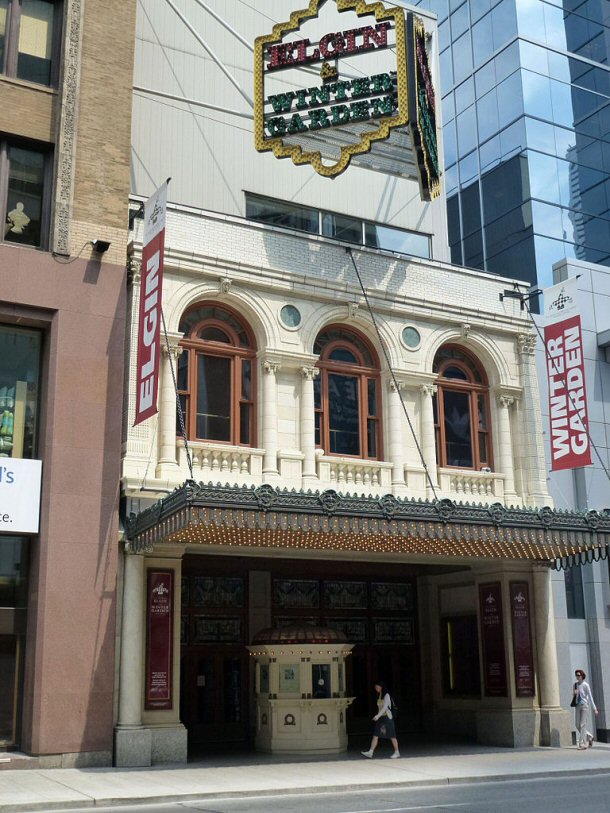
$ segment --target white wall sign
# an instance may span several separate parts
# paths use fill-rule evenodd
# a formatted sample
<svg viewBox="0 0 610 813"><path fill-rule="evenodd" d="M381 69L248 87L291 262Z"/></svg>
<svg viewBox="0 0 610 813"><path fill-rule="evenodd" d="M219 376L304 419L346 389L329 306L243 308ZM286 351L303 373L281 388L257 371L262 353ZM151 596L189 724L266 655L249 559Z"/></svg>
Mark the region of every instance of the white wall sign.
<svg viewBox="0 0 610 813"><path fill-rule="evenodd" d="M0 458L0 532L9 533L38 533L39 529L41 482L42 461L16 458Z"/></svg>

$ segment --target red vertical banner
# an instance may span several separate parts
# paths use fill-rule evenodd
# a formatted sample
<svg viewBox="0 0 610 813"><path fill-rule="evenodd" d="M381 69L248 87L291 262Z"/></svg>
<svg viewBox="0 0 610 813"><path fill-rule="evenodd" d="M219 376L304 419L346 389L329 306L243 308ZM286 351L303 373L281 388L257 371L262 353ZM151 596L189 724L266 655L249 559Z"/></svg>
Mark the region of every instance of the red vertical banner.
<svg viewBox="0 0 610 813"><path fill-rule="evenodd" d="M510 582L511 619L512 623L513 651L516 690L516 697L533 697L535 693L533 659L530 620L529 586L527 582Z"/></svg>
<svg viewBox="0 0 610 813"><path fill-rule="evenodd" d="M481 623L483 650L484 680L485 696L507 696L506 664L504 640L501 586L500 582L479 585L479 608Z"/></svg>
<svg viewBox="0 0 610 813"><path fill-rule="evenodd" d="M172 680L174 577L173 571L148 569L147 574L147 637L146 646L145 709L172 709Z"/></svg>
<svg viewBox="0 0 610 813"><path fill-rule="evenodd" d="M581 321L576 304L576 278L571 278L544 291L545 309L545 322L544 333L549 396L551 467L553 471L576 468L591 464L591 453L588 432L588 419Z"/></svg>
<svg viewBox="0 0 610 813"><path fill-rule="evenodd" d="M162 287L167 188L166 181L144 205L144 236L143 240L138 335L138 345L136 379L136 404L134 426L157 413L157 399L159 374L161 310L162 304Z"/></svg>

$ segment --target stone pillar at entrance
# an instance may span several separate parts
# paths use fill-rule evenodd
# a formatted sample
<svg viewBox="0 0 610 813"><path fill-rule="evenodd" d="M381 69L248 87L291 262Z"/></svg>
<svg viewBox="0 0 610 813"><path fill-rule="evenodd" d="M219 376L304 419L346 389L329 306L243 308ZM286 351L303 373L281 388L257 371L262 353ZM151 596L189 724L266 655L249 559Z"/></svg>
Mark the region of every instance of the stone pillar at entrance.
<svg viewBox="0 0 610 813"><path fill-rule="evenodd" d="M514 477L513 448L512 435L510 421L510 410L515 398L500 394L497 399L498 407L499 426L498 428L500 473L504 474L504 496L506 505L512 504L516 497Z"/></svg>
<svg viewBox="0 0 610 813"><path fill-rule="evenodd" d="M159 457L157 469L157 477L163 477L166 469L170 467L175 470L177 465L176 454L176 395L171 365L175 364L183 349L177 345L183 335L168 334L169 348L164 341L161 350L161 386L159 400Z"/></svg>
<svg viewBox="0 0 610 813"><path fill-rule="evenodd" d="M397 496L405 495L406 489L404 471L403 442L403 410L400 391L403 385L397 381L398 387L394 381L390 380L388 384L389 390L389 458L392 464L392 491Z"/></svg>
<svg viewBox="0 0 610 813"><path fill-rule="evenodd" d="M537 665L541 722L540 744L553 747L564 747L571 744L571 728L569 712L561 708L560 703L553 602L551 589L550 572L547 568L540 568L533 571L534 595L534 614L537 651Z"/></svg>
<svg viewBox="0 0 610 813"><path fill-rule="evenodd" d="M119 685L118 723L115 729L115 766L120 767L150 767L152 735L150 729L142 728L142 696L144 677L144 616L143 612L144 592L144 556L136 554L127 554L124 559L123 603L121 621L121 639Z"/></svg>

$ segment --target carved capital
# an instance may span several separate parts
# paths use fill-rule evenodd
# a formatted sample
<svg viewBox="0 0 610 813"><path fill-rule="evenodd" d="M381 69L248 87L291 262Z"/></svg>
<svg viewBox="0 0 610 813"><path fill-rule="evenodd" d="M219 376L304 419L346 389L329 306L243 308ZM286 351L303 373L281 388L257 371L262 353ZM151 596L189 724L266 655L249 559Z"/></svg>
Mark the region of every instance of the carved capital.
<svg viewBox="0 0 610 813"><path fill-rule="evenodd" d="M514 397L503 395L497 395L497 401L498 405L502 408L506 408L507 409L511 407L515 401Z"/></svg>
<svg viewBox="0 0 610 813"><path fill-rule="evenodd" d="M183 351L183 347L176 345L170 343L169 348L166 343L162 343L162 354L165 358L170 357L175 360L181 355Z"/></svg>
<svg viewBox="0 0 610 813"><path fill-rule="evenodd" d="M128 275L130 280L132 284L136 284L140 282L141 278L142 265L141 258L130 257L128 261Z"/></svg>
<svg viewBox="0 0 610 813"><path fill-rule="evenodd" d="M300 369L301 374L305 380L312 380L319 375L320 371L318 367L312 366L302 366Z"/></svg>
<svg viewBox="0 0 610 813"><path fill-rule="evenodd" d="M434 384L423 384L420 386L420 390L423 396L427 396L431 397L437 393L437 386Z"/></svg>
<svg viewBox="0 0 610 813"><path fill-rule="evenodd" d="M280 368L280 363L278 362L268 360L264 360L262 365L264 372L270 375L275 375Z"/></svg>
<svg viewBox="0 0 610 813"><path fill-rule="evenodd" d="M533 332L528 332L530 333L519 334L516 339L517 343L517 351L521 356L534 355L537 338L536 334Z"/></svg>
<svg viewBox="0 0 610 813"><path fill-rule="evenodd" d="M462 323L460 332L463 339L467 339L472 329L470 324L468 323Z"/></svg>
<svg viewBox="0 0 610 813"><path fill-rule="evenodd" d="M391 392L398 392L402 391L405 387L405 383L400 381L394 381L394 379L390 379L388 382L388 390Z"/></svg>

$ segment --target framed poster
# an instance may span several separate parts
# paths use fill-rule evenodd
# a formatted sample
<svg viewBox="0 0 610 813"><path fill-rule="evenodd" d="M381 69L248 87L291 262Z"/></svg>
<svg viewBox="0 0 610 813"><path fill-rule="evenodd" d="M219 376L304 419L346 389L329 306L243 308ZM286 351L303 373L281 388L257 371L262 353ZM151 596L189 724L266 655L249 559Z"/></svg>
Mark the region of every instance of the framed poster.
<svg viewBox="0 0 610 813"><path fill-rule="evenodd" d="M281 664L279 667L279 693L300 693L300 664Z"/></svg>
<svg viewBox="0 0 610 813"><path fill-rule="evenodd" d="M510 582L511 619L512 623L513 649L516 692L517 697L533 697L535 693L534 673L530 618L529 584L525 581Z"/></svg>
<svg viewBox="0 0 610 813"><path fill-rule="evenodd" d="M486 696L507 696L506 660L505 656L501 586L500 582L479 585L479 608L483 648L484 688Z"/></svg>
<svg viewBox="0 0 610 813"><path fill-rule="evenodd" d="M170 570L160 570L147 568L147 590L146 623L147 627L145 673L145 709L150 710L172 709L173 609L174 595L174 572Z"/></svg>

